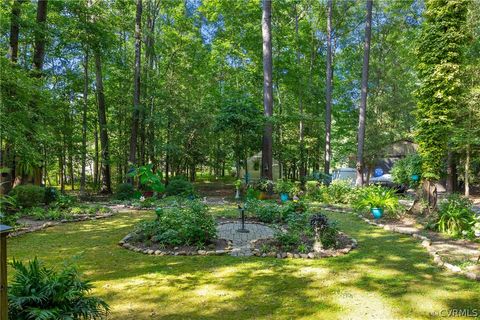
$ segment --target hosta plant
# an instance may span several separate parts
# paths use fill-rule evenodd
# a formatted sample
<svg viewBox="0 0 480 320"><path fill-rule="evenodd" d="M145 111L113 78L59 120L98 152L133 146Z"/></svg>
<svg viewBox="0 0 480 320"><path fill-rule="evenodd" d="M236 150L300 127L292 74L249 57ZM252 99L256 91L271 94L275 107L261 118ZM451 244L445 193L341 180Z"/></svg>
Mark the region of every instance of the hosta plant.
<svg viewBox="0 0 480 320"><path fill-rule="evenodd" d="M438 213L438 219L436 225L439 231L455 237L461 236L468 237L472 237L475 230L476 218L475 213L472 209L472 203L469 199L465 198L458 194L450 194L446 200L440 203Z"/></svg>

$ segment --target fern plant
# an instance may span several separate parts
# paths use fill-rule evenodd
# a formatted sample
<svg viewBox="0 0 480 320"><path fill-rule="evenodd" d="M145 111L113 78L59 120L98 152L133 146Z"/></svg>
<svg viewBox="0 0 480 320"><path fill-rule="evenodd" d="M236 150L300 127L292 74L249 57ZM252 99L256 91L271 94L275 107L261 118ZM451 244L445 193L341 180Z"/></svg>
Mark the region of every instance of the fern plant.
<svg viewBox="0 0 480 320"><path fill-rule="evenodd" d="M447 200L443 202L439 205L438 218L436 225L439 231L455 237L465 235L473 234L473 228L476 222L475 212L472 209L472 203L469 199L465 198L458 194L452 194L448 196Z"/></svg>
<svg viewBox="0 0 480 320"><path fill-rule="evenodd" d="M89 281L82 280L78 271L72 266L67 266L58 272L54 270L44 267L36 258L25 265L19 261L14 260L12 266L16 271L8 291L9 307L9 318L19 320L35 319L40 320L67 319L77 320L86 319L105 319L109 311L109 305L99 298L86 295L93 287Z"/></svg>
<svg viewBox="0 0 480 320"><path fill-rule="evenodd" d="M393 189L389 189L379 186L371 186L360 189L358 198L355 202L355 207L360 210L368 208L368 209L375 208L382 208L388 210L386 211L395 212L399 208L399 204L398 199Z"/></svg>

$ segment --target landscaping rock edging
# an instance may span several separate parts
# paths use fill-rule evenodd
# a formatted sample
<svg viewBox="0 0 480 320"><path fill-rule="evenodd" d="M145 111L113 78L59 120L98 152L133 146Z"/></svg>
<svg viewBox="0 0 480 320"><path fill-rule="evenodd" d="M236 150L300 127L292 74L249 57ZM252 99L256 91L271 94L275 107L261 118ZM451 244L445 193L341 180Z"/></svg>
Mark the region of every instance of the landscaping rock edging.
<svg viewBox="0 0 480 320"><path fill-rule="evenodd" d="M407 235L411 236L422 241L421 244L433 258L434 263L440 267L446 268L448 270L454 273L461 274L472 280L480 281L480 274L463 270L459 267L445 261L441 257L435 250L431 245L432 241L431 239L421 234L417 231L410 228L392 226L387 224L379 223L372 221L369 219L365 218L362 214L358 214L351 210L332 207L322 207L326 210L336 212L351 213L355 215L370 225L371 225L383 228L385 230Z"/></svg>
<svg viewBox="0 0 480 320"><path fill-rule="evenodd" d="M134 245L128 242L128 241L132 236L131 232L130 234L126 235L123 239L118 242L118 245L128 250L140 253L151 255L164 256L168 255L175 256L205 256L222 255L229 254L233 249L231 241L228 241L228 247L223 250L198 250L194 252L190 252L179 250L163 250L159 249L155 250L147 248L142 248Z"/></svg>
<svg viewBox="0 0 480 320"><path fill-rule="evenodd" d="M353 238L350 238L351 244L346 246L345 248L337 249L330 249L319 252L298 253L284 252L279 252L273 251L266 253L261 253L260 249L253 249L253 255L259 257L271 257L281 259L289 258L294 259L315 259L340 256L347 254L358 246L357 240ZM254 240L250 242L253 244L258 240Z"/></svg>

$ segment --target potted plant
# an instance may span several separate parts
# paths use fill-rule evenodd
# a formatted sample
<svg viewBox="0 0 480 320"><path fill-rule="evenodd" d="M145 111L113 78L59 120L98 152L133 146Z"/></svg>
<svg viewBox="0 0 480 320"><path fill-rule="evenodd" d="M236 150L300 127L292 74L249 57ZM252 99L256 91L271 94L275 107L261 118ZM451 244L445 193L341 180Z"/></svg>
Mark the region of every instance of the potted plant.
<svg viewBox="0 0 480 320"><path fill-rule="evenodd" d="M380 186L372 186L364 188L361 193L357 201L356 205L357 209L364 209L368 208L374 219L378 219L382 217L385 209L390 211L394 211L398 206L398 199L395 195L394 190L385 188Z"/></svg>
<svg viewBox="0 0 480 320"><path fill-rule="evenodd" d="M235 181L235 186L236 190L235 199L240 199L240 190L242 183L242 181L238 179L238 180Z"/></svg>
<svg viewBox="0 0 480 320"><path fill-rule="evenodd" d="M284 202L288 200L289 199L289 195L291 192L293 188L293 183L287 180L280 179L276 181L275 188L275 192L279 194L280 196L281 201Z"/></svg>
<svg viewBox="0 0 480 320"><path fill-rule="evenodd" d="M259 191L260 192L259 199L262 200L267 199L267 193L270 192L271 192L273 185L273 181L264 178L260 178L255 185L255 189Z"/></svg>

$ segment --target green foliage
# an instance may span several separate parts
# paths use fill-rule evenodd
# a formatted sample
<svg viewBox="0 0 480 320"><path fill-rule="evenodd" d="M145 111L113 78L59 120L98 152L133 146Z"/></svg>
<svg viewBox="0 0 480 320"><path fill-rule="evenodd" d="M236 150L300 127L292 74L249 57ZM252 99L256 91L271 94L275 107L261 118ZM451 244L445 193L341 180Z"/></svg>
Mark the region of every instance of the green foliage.
<svg viewBox="0 0 480 320"><path fill-rule="evenodd" d="M419 146L419 152L423 160L422 165L422 176L428 180L439 180L442 171L444 159L452 131L455 112L462 101L463 80L462 76L463 68L462 64L467 37L465 28L468 5L468 1L458 0L449 1L445 0L428 0L426 4L425 18L419 38L417 52L418 60L417 69L421 84L417 92L418 100L416 113L417 123L416 140Z"/></svg>
<svg viewBox="0 0 480 320"><path fill-rule="evenodd" d="M123 183L118 185L116 191L115 198L119 200L128 200L133 198L134 194L134 188L132 184L128 183Z"/></svg>
<svg viewBox="0 0 480 320"><path fill-rule="evenodd" d="M54 202L53 206L62 209L67 209L77 203L77 198L74 196L69 195L65 194L59 194L56 201Z"/></svg>
<svg viewBox="0 0 480 320"><path fill-rule="evenodd" d="M281 221L282 217L282 213L281 209L282 207L273 202L267 201L262 201L254 199L251 199L246 201L245 207L246 211L252 214L262 222L271 223Z"/></svg>
<svg viewBox="0 0 480 320"><path fill-rule="evenodd" d="M322 214L316 214L310 217L310 225L312 229L316 236L318 236L323 248L330 248L334 247L337 243L338 229L336 222L329 221L326 215Z"/></svg>
<svg viewBox="0 0 480 320"><path fill-rule="evenodd" d="M137 241L157 243L164 245L205 245L216 237L216 223L214 218L208 211L208 207L199 201L188 201L185 206L176 206L160 210L156 209L156 219L152 221L143 221L136 225L134 239Z"/></svg>
<svg viewBox="0 0 480 320"><path fill-rule="evenodd" d="M335 180L329 186L321 185L319 187L320 190L315 193L320 196L319 200L328 204L348 204L352 202L355 196L356 188L352 187L351 183L349 181L339 180Z"/></svg>
<svg viewBox="0 0 480 320"><path fill-rule="evenodd" d="M133 177L137 177L141 185L144 185L147 189L152 190L157 193L163 193L165 190L165 186L162 182L162 173L158 172L154 173L153 170L153 164L149 164L147 165L138 167L133 169L127 176Z"/></svg>
<svg viewBox="0 0 480 320"><path fill-rule="evenodd" d="M382 208L386 210L390 213L395 213L399 209L399 205L398 198L395 194L395 190L386 188L379 186L374 185L372 186L365 187L357 189L359 190L358 197L354 203L355 208L359 210L369 209L374 208Z"/></svg>
<svg viewBox="0 0 480 320"><path fill-rule="evenodd" d="M11 191L10 195L15 197L16 199L17 206L21 208L28 208L45 204L45 191L42 187L34 185L19 185Z"/></svg>
<svg viewBox="0 0 480 320"><path fill-rule="evenodd" d="M439 231L455 237L473 237L474 233L474 228L477 221L475 213L472 209L472 203L469 199L457 194L450 194L446 200L440 203L438 213L438 219L436 223L436 226Z"/></svg>
<svg viewBox="0 0 480 320"><path fill-rule="evenodd" d="M185 196L191 196L195 195L195 190L193 184L186 179L185 177L181 176L176 176L171 179L168 184L166 188L166 194L169 196L174 196L178 195Z"/></svg>
<svg viewBox="0 0 480 320"><path fill-rule="evenodd" d="M292 193L292 192L294 188L294 183L286 179L278 179L275 183L274 188L275 192L281 194L279 193L284 193L288 194Z"/></svg>
<svg viewBox="0 0 480 320"><path fill-rule="evenodd" d="M422 168L422 160L419 154L410 154L404 158L397 161L394 165L391 172L392 173L393 181L400 184L414 186L418 184L420 180L416 182L412 180L412 175L417 175L421 176Z"/></svg>
<svg viewBox="0 0 480 320"><path fill-rule="evenodd" d="M59 195L57 189L54 187L45 187L45 202L47 205L57 200Z"/></svg>
<svg viewBox="0 0 480 320"><path fill-rule="evenodd" d="M264 192L268 192L273 190L274 183L270 180L263 178L261 178L257 180L258 181L254 184L254 188L259 191Z"/></svg>
<svg viewBox="0 0 480 320"><path fill-rule="evenodd" d="M94 288L88 280L82 280L80 274L75 267L68 266L57 272L44 266L36 259L28 262L26 265L19 261L14 260L12 266L15 272L8 291L9 309L9 318L18 320L39 319L51 320L58 319L105 319L109 311L109 305L100 298L87 295Z"/></svg>

